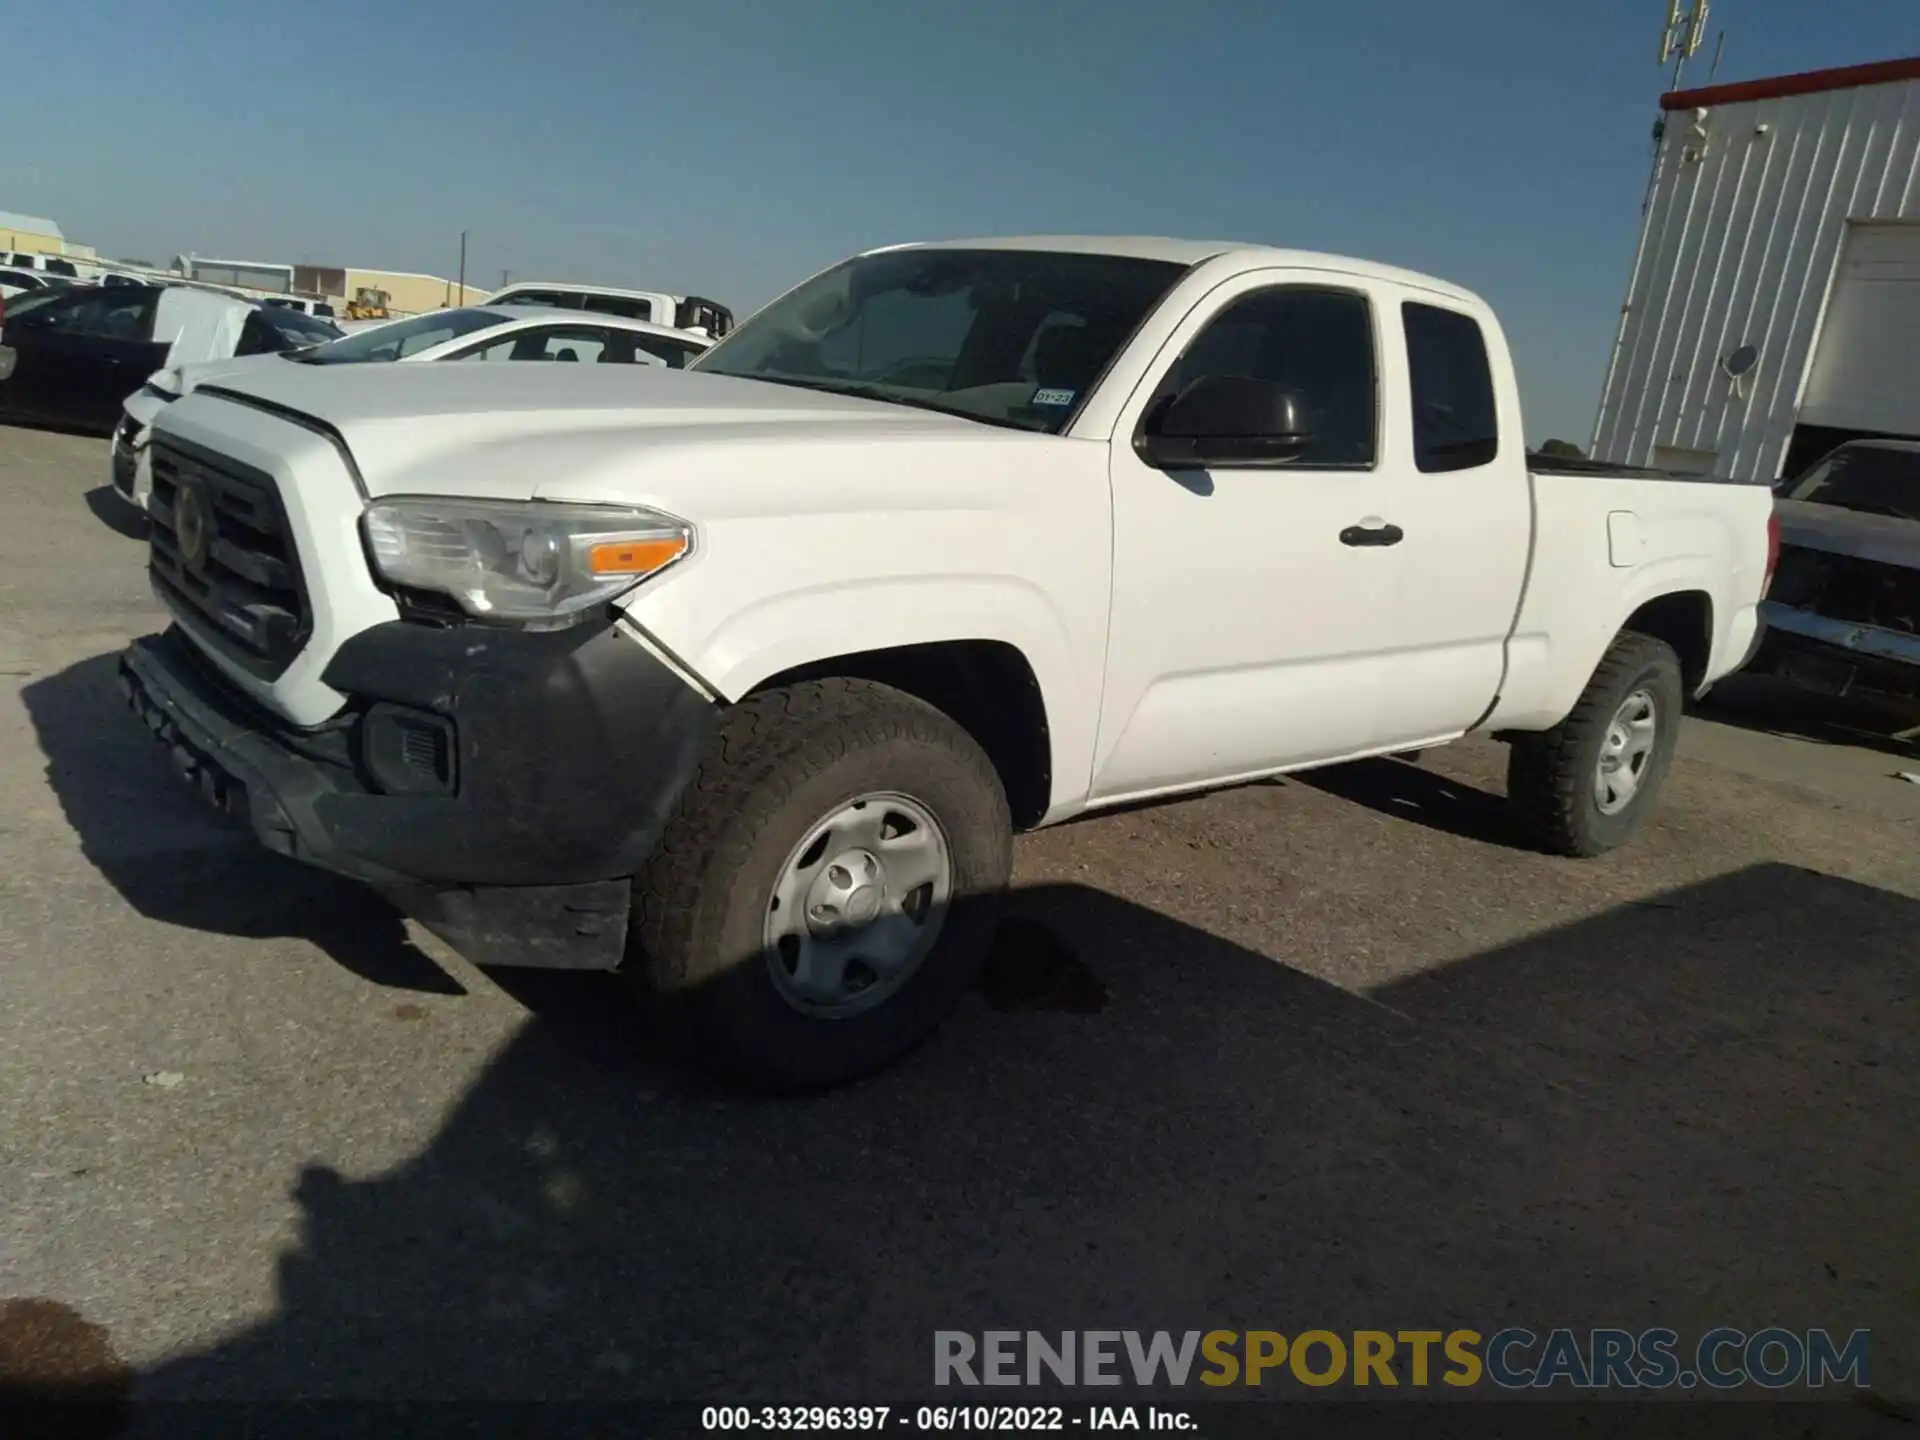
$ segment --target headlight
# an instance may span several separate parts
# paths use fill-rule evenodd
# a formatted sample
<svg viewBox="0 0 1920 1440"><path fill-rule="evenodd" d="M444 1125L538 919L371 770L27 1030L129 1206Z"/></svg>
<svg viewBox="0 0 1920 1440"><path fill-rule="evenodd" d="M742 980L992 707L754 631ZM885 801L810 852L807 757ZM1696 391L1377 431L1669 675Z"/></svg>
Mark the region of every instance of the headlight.
<svg viewBox="0 0 1920 1440"><path fill-rule="evenodd" d="M692 528L673 516L642 508L548 502L514 502L409 497L374 502L362 516L371 563L391 584L449 595L472 617L521 623L570 620L624 592L687 554L692 546Z"/></svg>

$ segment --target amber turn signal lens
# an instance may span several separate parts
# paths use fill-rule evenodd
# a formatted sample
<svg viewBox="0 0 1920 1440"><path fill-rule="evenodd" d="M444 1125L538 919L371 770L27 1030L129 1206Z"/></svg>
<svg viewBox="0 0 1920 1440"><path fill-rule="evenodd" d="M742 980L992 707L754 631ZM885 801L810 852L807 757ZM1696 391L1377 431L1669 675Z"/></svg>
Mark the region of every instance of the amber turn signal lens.
<svg viewBox="0 0 1920 1440"><path fill-rule="evenodd" d="M593 545L587 551L588 570L594 575L604 577L647 574L659 569L685 553L688 543L684 535L668 538L600 542Z"/></svg>

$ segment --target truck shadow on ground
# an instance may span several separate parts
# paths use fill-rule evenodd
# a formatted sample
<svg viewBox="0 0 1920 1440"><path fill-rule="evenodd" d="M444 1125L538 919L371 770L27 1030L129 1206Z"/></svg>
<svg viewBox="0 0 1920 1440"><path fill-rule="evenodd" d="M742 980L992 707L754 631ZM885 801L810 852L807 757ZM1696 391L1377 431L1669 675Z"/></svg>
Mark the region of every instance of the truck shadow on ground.
<svg viewBox="0 0 1920 1440"><path fill-rule="evenodd" d="M82 500L95 519L124 538L143 542L148 538L149 524L144 514L136 510L110 486L102 485L86 492Z"/></svg>
<svg viewBox="0 0 1920 1440"><path fill-rule="evenodd" d="M1920 1349L1911 1297L1920 1278L1920 1122L1912 946L1920 903L1800 869L1768 864L1602 915L1358 996L1091 888L1053 885L1017 893L1013 913L1098 979L1103 1003L1051 1009L970 1002L924 1050L863 1085L813 1098L769 1102L686 1082L678 1068L615 1040L600 1004L545 1005L486 1067L430 1146L409 1164L365 1181L309 1166L294 1183L305 1234L279 1261L277 1314L221 1344L161 1365L138 1381L146 1398L294 1396L791 1399L929 1396L935 1329L1375 1328L1629 1325L1872 1328L1878 1364ZM1741 1433L1770 1434L1771 1415L1754 1411Z"/></svg>
<svg viewBox="0 0 1920 1440"><path fill-rule="evenodd" d="M28 684L21 693L47 764L48 780L89 861L140 914L169 924L242 938L295 937L309 940L349 970L379 985L435 993L462 993L458 983L409 941L399 911L366 888L265 852L239 823L214 811L172 771L166 753L129 712L117 687L117 655L102 655Z"/></svg>
<svg viewBox="0 0 1920 1440"><path fill-rule="evenodd" d="M1505 848L1527 849L1504 797L1466 782L1397 758L1381 757L1290 775L1288 779L1396 819L1408 821L1440 832Z"/></svg>
<svg viewBox="0 0 1920 1440"><path fill-rule="evenodd" d="M1900 758L1920 759L1920 735L1904 740L1895 737L1910 727L1920 727L1920 703L1902 703L1874 696L1827 696L1804 691L1772 676L1739 674L1724 681L1695 706L1695 713L1706 720L1756 732L1875 751Z"/></svg>

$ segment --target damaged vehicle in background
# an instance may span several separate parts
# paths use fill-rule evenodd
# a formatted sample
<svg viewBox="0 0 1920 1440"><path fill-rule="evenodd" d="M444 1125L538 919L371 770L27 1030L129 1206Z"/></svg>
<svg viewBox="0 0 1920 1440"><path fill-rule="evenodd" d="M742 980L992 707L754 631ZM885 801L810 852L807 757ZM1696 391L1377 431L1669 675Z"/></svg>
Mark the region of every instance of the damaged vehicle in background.
<svg viewBox="0 0 1920 1440"><path fill-rule="evenodd" d="M1869 439L1844 443L1799 477L1778 486L1776 504L1782 546L1772 588L1761 610L1766 631L1749 671L1776 675L1801 688L1836 696L1866 693L1920 702L1920 440Z"/></svg>
<svg viewBox="0 0 1920 1440"><path fill-rule="evenodd" d="M176 365L157 372L124 402L124 414L115 432L111 464L111 488L142 512L152 491L147 455L153 422L164 408L203 383L217 382L241 373L261 355L276 352L306 364L321 365L452 360L638 364L683 369L712 345L701 337L621 316L564 317L542 308L464 307L387 321L342 337L332 324L270 304L248 323L281 329L311 327L329 344L251 344L243 337L235 359Z"/></svg>
<svg viewBox="0 0 1920 1440"><path fill-rule="evenodd" d="M259 344L288 349L336 336L331 326L293 312L264 310L252 302L183 286L123 285L78 287L38 306L13 305L0 328L0 418L111 435L120 418L125 397L154 371L170 364L230 357L253 335Z"/></svg>

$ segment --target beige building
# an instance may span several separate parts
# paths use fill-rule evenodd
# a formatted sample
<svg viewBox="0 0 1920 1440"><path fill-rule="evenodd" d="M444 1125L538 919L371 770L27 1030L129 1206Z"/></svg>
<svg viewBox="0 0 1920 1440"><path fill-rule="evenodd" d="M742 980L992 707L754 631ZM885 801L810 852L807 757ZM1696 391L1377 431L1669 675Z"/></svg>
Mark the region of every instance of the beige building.
<svg viewBox="0 0 1920 1440"><path fill-rule="evenodd" d="M398 316L418 314L455 305L472 304L484 298L490 291L470 285L463 288L455 281L434 275L363 268L295 265L292 289L297 293L327 297L339 311L357 299L362 290L386 293L389 313Z"/></svg>
<svg viewBox="0 0 1920 1440"><path fill-rule="evenodd" d="M50 219L0 211L0 249L15 253L58 255L68 253L69 249L57 224Z"/></svg>

